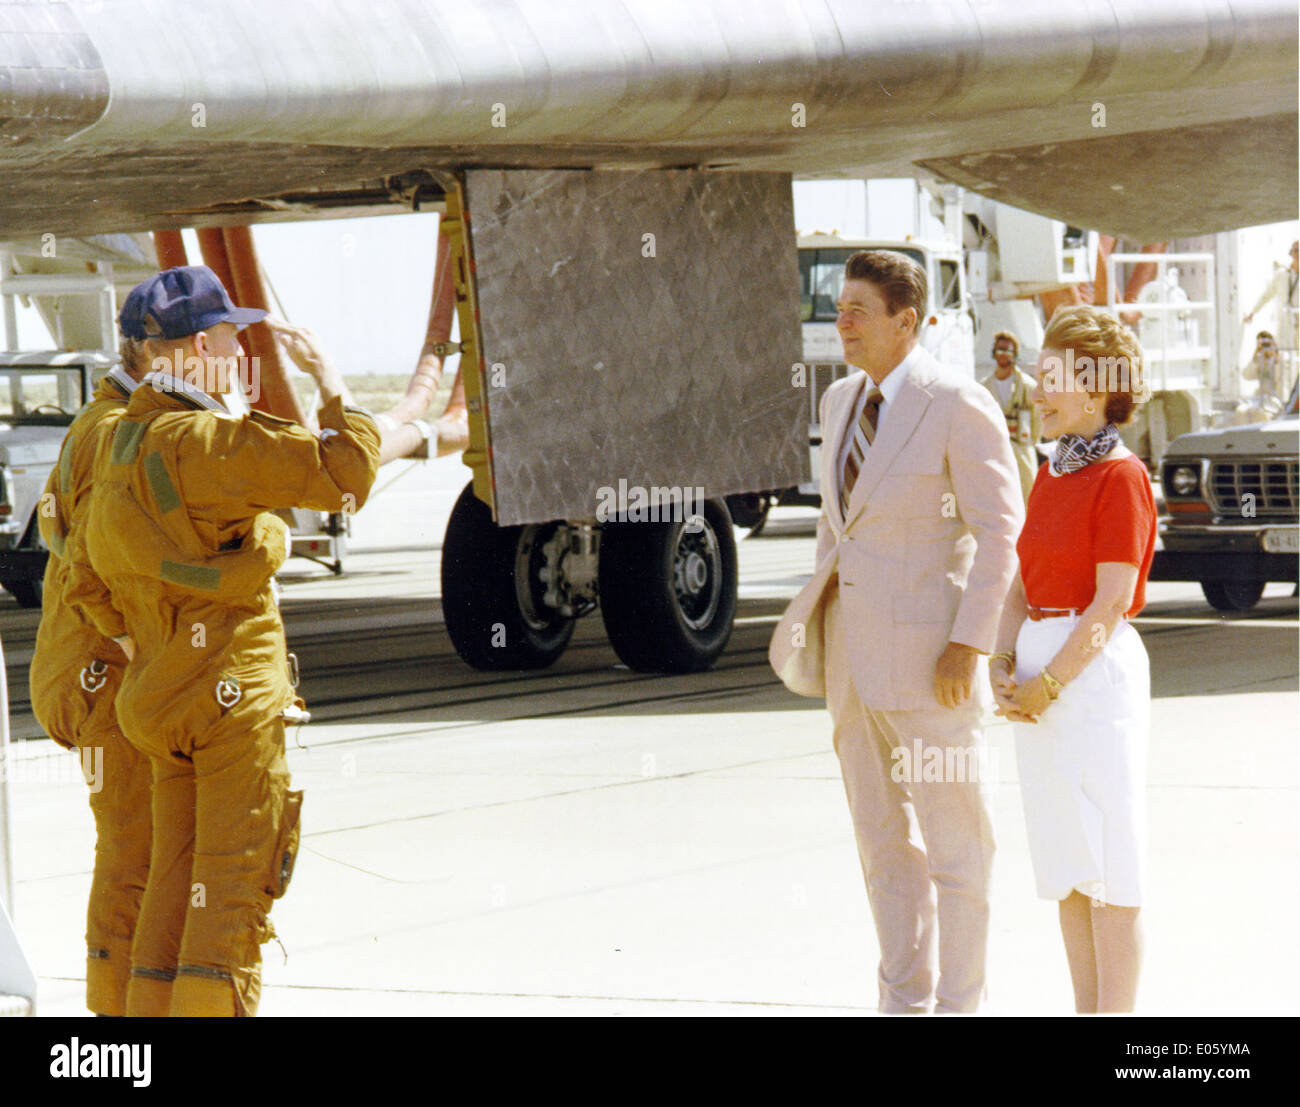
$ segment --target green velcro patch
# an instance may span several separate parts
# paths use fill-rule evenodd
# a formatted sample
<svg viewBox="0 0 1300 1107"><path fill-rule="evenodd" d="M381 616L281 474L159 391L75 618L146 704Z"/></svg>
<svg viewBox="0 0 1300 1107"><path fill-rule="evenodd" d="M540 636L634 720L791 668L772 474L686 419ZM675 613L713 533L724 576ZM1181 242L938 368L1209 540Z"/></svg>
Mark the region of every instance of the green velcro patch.
<svg viewBox="0 0 1300 1107"><path fill-rule="evenodd" d="M170 583L206 591L216 591L220 584L221 572L217 569L174 562L165 559L161 561L160 578Z"/></svg>
<svg viewBox="0 0 1300 1107"><path fill-rule="evenodd" d="M59 455L59 489L64 494L70 494L72 490L72 458L73 440L70 435L65 441Z"/></svg>
<svg viewBox="0 0 1300 1107"><path fill-rule="evenodd" d="M143 463L145 472L158 507L163 515L181 507L181 499L167 471L161 454L156 451L147 454Z"/></svg>
<svg viewBox="0 0 1300 1107"><path fill-rule="evenodd" d="M131 464L135 461L145 429L145 424L120 418L114 430L113 444L110 457L111 463L115 465Z"/></svg>

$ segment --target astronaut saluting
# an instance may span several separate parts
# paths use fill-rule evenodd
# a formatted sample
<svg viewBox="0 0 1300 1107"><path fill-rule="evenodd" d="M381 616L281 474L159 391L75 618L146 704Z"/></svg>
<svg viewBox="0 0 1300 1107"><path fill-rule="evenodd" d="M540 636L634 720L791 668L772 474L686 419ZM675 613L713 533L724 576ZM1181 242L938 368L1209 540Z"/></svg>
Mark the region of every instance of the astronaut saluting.
<svg viewBox="0 0 1300 1107"><path fill-rule="evenodd" d="M268 916L272 901L284 893L297 851L302 793L290 791L284 751L284 714L299 705L290 681L283 626L272 592L272 577L289 551L287 530L267 525L266 511L291 507L337 512L360 508L376 475L380 436L372 417L333 398L320 409L320 437L294 423L258 412L233 417L217 397L237 388L238 330L267 313L235 307L215 273L203 265L168 269L141 284L142 316L154 371L144 378L96 460L96 488L84 533L89 566L69 598L101 632L135 647L117 698L119 720L128 740L150 758L153 788L153 838L149 874L132 949L126 1008L130 1016L255 1015L260 992L260 944L273 936Z"/></svg>

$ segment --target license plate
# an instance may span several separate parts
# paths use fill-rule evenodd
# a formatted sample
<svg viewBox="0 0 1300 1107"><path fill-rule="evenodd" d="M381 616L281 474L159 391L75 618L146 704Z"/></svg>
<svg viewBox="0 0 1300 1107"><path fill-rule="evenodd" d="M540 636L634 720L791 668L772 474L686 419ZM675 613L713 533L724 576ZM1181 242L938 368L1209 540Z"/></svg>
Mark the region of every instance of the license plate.
<svg viewBox="0 0 1300 1107"><path fill-rule="evenodd" d="M1266 552L1277 553L1295 553L1300 552L1300 529L1294 528L1266 530L1263 537L1263 547Z"/></svg>

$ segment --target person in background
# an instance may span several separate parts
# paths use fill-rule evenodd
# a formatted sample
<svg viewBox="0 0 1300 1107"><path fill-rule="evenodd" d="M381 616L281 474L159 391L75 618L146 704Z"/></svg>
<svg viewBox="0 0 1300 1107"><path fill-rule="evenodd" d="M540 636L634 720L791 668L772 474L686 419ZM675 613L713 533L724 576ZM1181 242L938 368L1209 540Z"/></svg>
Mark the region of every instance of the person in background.
<svg viewBox="0 0 1300 1107"><path fill-rule="evenodd" d="M1259 331L1257 341L1251 360L1242 370L1242 379L1257 381L1257 391L1252 406L1272 412L1279 411L1290 391L1290 383L1275 338L1269 331Z"/></svg>
<svg viewBox="0 0 1300 1107"><path fill-rule="evenodd" d="M998 332L994 337L992 352L996 366L995 370L981 381L998 403L1004 415L1019 475L1023 496L1027 500L1041 460L1035 446L1041 436L1041 420L1030 398L1035 385L1034 379L1017 366L1018 338L1010 332Z"/></svg>
<svg viewBox="0 0 1300 1107"><path fill-rule="evenodd" d="M1280 349L1294 352L1300 344L1297 339L1300 335L1300 241L1291 243L1288 266L1277 266L1252 310L1244 318L1244 322L1249 325L1256 315L1272 301L1276 310L1276 328Z"/></svg>
<svg viewBox="0 0 1300 1107"><path fill-rule="evenodd" d="M1146 772L1150 702L1148 658L1130 619L1141 611L1156 538L1156 508L1147 469L1121 442L1117 432L1147 395L1140 369L1141 350L1129 329L1091 305L1057 309L1044 336L1033 399L1042 414L1044 435L1056 441L1052 458L1039 469L1017 549L1021 561L1004 606L989 670L998 713L1012 720L1030 851L1039 897L1057 901L1077 1012L1127 1012L1135 1005L1141 958L1140 910L1145 892ZM1119 359L1119 368L1104 379L1092 373L1099 358Z"/></svg>

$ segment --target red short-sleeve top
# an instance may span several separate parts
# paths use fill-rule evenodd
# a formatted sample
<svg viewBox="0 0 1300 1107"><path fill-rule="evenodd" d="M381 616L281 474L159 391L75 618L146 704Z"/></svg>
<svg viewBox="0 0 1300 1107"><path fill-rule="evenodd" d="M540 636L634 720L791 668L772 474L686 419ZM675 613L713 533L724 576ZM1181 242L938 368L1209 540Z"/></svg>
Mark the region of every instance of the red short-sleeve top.
<svg viewBox="0 0 1300 1107"><path fill-rule="evenodd" d="M1026 519L1017 547L1027 600L1031 607L1083 610L1091 603L1096 591L1096 564L1108 562L1126 562L1140 569L1128 617L1137 614L1145 604L1145 585L1154 554L1157 514L1151 484L1144 464L1133 454L1121 458L1092 463L1080 470L1054 477L1045 462L1040 468L1028 501Z"/></svg>

